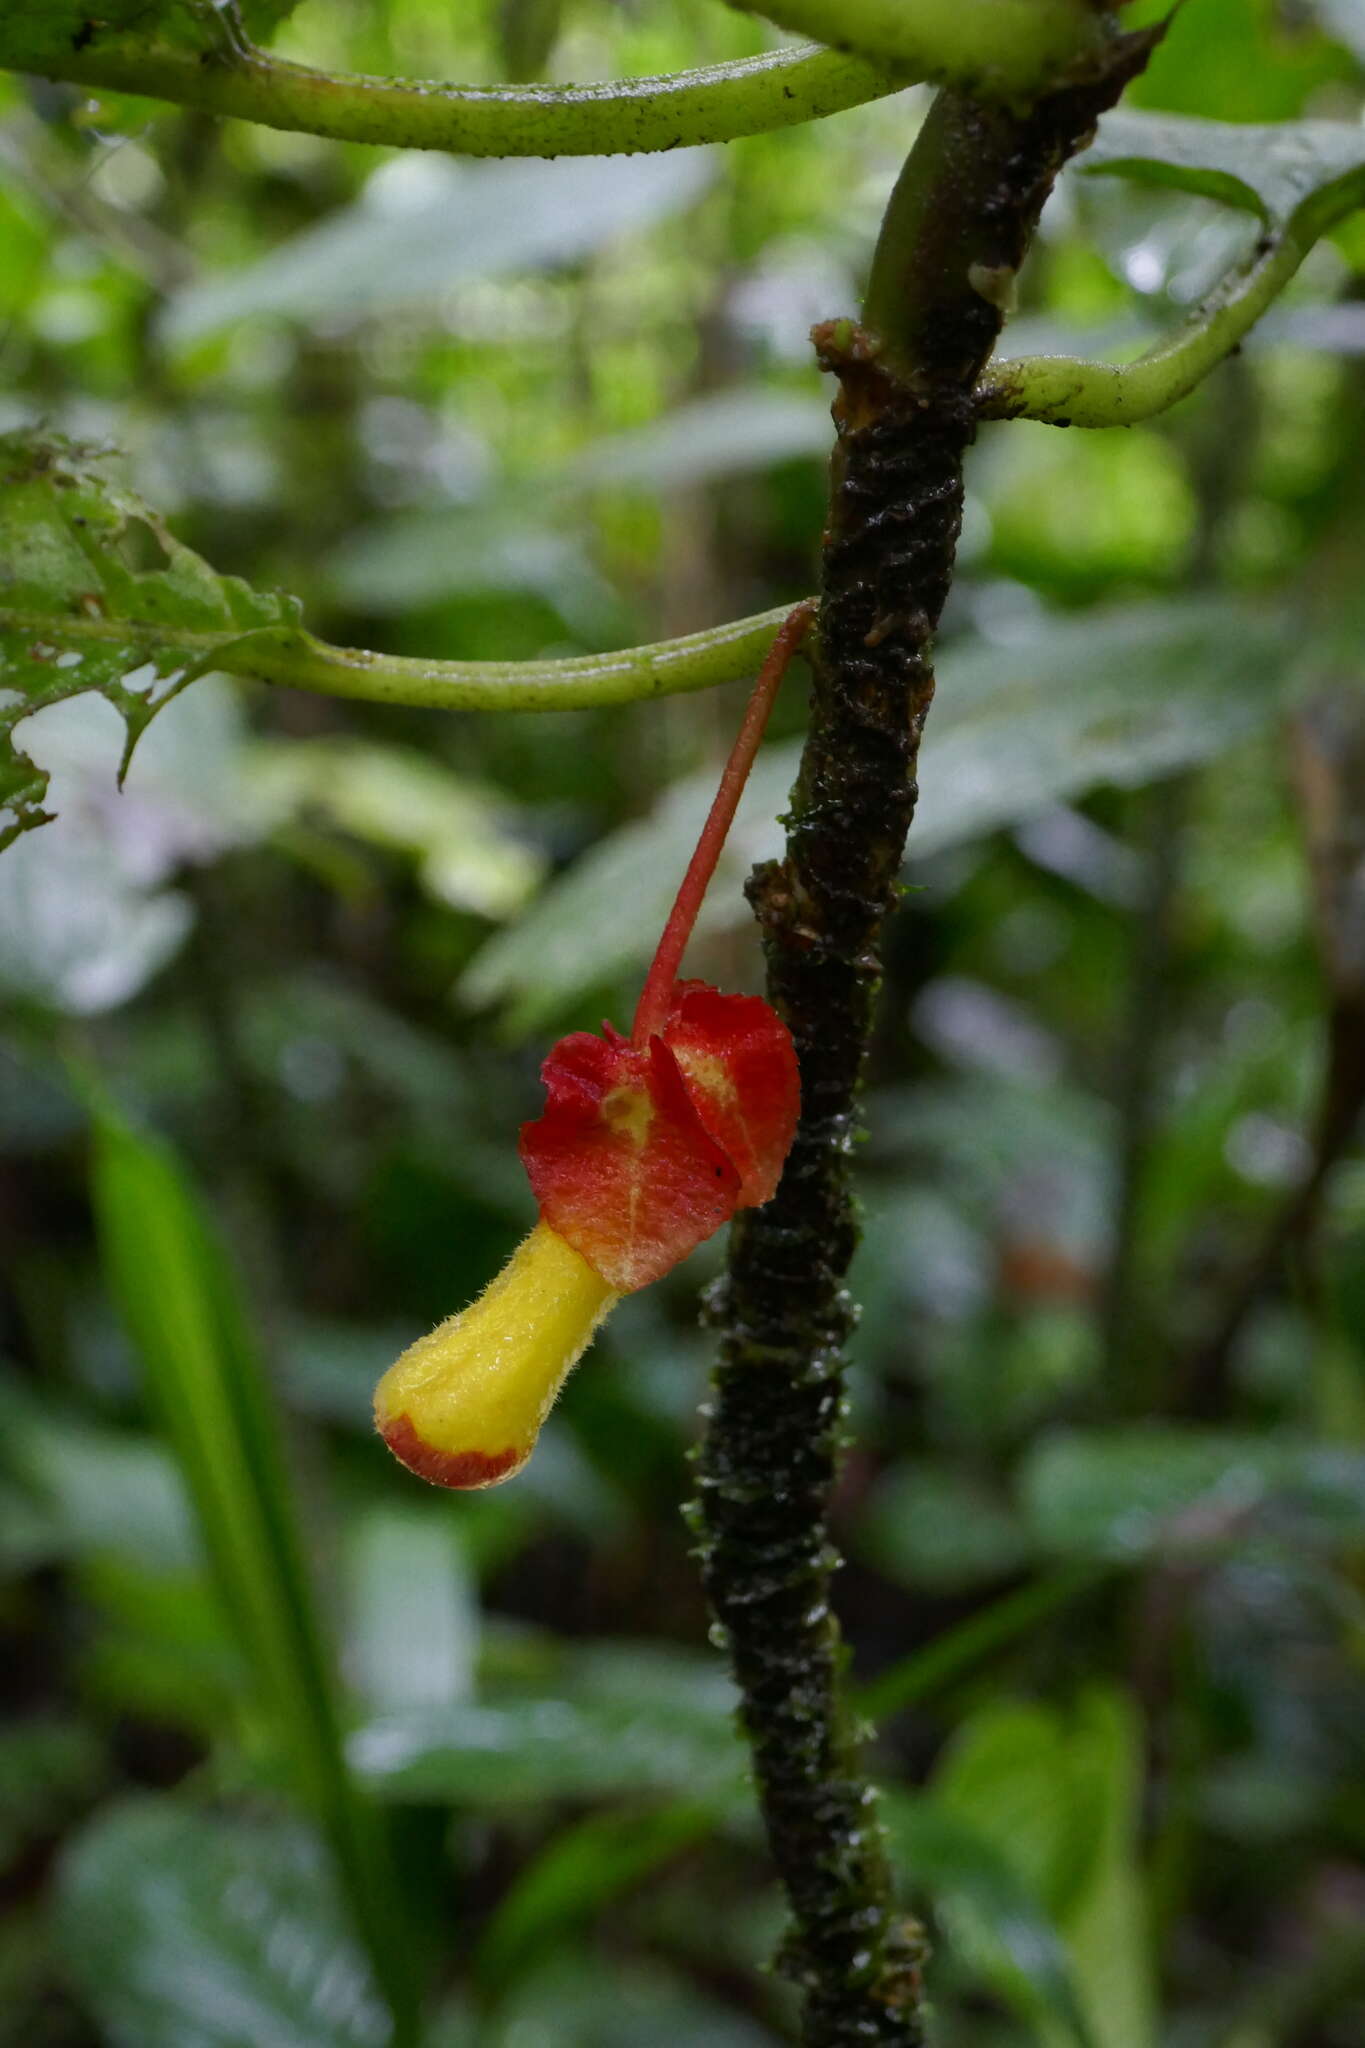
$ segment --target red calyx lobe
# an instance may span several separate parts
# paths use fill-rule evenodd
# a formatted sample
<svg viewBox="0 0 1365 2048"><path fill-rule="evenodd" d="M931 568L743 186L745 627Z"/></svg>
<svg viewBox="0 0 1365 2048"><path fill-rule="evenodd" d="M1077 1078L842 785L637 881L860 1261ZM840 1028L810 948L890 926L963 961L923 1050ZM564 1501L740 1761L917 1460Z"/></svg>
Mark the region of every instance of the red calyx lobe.
<svg viewBox="0 0 1365 2048"><path fill-rule="evenodd" d="M380 1429L382 1436L393 1454L413 1472L430 1483L452 1489L481 1488L495 1483L525 1461L526 1452L513 1447L491 1454L474 1449L446 1452L422 1438L405 1412Z"/></svg>
<svg viewBox="0 0 1365 2048"><path fill-rule="evenodd" d="M699 981L676 983L663 1029L637 1045L606 1025L603 1036L573 1033L555 1045L541 1069L548 1099L542 1117L522 1127L520 1150L543 1218L613 1286L629 1292L661 1277L740 1208L765 1202L775 1189L796 1125L800 1105L797 1063L788 1031L760 997L724 994Z"/></svg>

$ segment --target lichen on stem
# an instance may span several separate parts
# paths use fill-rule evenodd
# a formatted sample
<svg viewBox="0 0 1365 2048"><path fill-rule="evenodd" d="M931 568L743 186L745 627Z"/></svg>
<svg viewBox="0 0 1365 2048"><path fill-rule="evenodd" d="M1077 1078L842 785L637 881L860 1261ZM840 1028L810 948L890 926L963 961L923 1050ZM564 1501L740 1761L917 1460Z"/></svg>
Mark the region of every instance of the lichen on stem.
<svg viewBox="0 0 1365 2048"><path fill-rule="evenodd" d="M921 2036L918 1932L894 1913L887 1860L841 1682L841 1638L829 1604L832 1553L826 1513L841 1439L843 1345L853 1321L845 1280L858 1235L848 1176L858 1089L880 973L879 950L915 802L917 744L933 691L932 638L948 590L961 514L963 457L973 430L972 392L1004 319L1001 281L1017 271L1056 173L1145 58L1150 37L1112 39L1092 74L1017 114L944 92L931 108L891 200L869 283L866 326L842 320L816 331L820 361L840 378L809 734L792 802L785 859L756 870L749 891L763 929L771 998L792 1032L801 1064L803 1116L776 1198L735 1222L728 1271L710 1306L721 1341L694 1511L708 1596L728 1642L772 1853L792 1908L783 1964L802 1987L805 2048L907 2047Z"/></svg>

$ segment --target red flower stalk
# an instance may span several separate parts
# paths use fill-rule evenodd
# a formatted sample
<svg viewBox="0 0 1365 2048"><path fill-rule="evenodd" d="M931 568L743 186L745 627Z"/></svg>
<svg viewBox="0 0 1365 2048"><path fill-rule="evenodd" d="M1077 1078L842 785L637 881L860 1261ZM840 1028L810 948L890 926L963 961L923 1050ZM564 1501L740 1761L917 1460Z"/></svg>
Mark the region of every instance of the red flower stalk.
<svg viewBox="0 0 1365 2048"><path fill-rule="evenodd" d="M762 998L723 994L704 983L677 979L685 947L729 829L782 676L809 628L814 606L807 601L788 615L763 665L717 793L645 979L629 1039L605 1023L601 1036L580 1031L560 1040L543 1063L546 1109L522 1129L520 1148L542 1219L480 1299L408 1349L379 1383L375 1401L377 1425L392 1451L422 1477L448 1487L478 1487L507 1478L524 1463L562 1382L615 1300L665 1274L736 1211L769 1200L777 1185L800 1112L796 1055L785 1025Z"/></svg>

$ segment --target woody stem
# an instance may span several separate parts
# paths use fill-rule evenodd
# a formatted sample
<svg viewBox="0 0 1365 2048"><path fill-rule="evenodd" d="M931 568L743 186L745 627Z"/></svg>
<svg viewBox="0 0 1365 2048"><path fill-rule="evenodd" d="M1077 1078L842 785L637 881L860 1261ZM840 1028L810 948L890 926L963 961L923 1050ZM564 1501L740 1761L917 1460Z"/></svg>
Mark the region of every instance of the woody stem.
<svg viewBox="0 0 1365 2048"><path fill-rule="evenodd" d="M788 1898L792 1924L780 1961L801 1989L803 2048L915 2048L922 2038L918 1939L894 1909L889 1866L840 1678L843 1653L830 1605L832 1552L827 1515L843 1429L843 1347L852 1317L844 1280L858 1237L848 1173L859 1086L872 1023L884 923L893 904L914 801L917 743L933 691L932 638L948 590L960 517L963 457L973 429L972 391L997 337L1007 293L1055 175L1146 55L1145 39L1115 35L1092 71L1024 110L988 109L957 93L942 93L926 119L889 206L868 287L866 328L844 320L816 332L822 363L840 377L809 735L790 809L786 857L755 872L749 891L763 928L772 1001L790 1028L801 1065L802 1117L780 1186L771 1202L735 1218L728 1273L712 1304L722 1343L699 1467L698 1531L709 1601L728 1642L769 1843Z"/></svg>
<svg viewBox="0 0 1365 2048"><path fill-rule="evenodd" d="M698 913L727 836L786 669L807 634L815 612L815 600L804 600L792 609L778 631L762 665L709 812L667 920L636 1008L632 1034L634 1045L644 1047L666 1023L681 962Z"/></svg>

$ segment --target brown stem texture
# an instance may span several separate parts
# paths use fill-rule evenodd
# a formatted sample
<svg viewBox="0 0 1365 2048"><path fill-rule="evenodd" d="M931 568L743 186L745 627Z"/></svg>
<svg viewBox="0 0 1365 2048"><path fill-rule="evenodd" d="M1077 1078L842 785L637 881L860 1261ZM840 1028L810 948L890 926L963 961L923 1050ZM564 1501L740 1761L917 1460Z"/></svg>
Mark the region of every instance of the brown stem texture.
<svg viewBox="0 0 1365 2048"><path fill-rule="evenodd" d="M764 934L771 997L792 1031L802 1067L802 1119L781 1186L773 1201L735 1221L728 1271L710 1307L721 1338L694 1513L709 1600L729 1646L768 1839L792 1912L781 1964L802 1988L805 2048L917 2043L921 2037L918 1928L893 1912L885 1847L839 1682L842 1648L828 1599L834 1554L826 1521L843 1420L843 1349L854 1315L844 1281L859 1236L848 1180L857 1095L880 974L880 947L916 799L917 746L933 690L932 639L949 587L961 514L963 456L973 434L971 392L994 346L1010 286L1057 172L1146 57L1147 38L1115 37L1101 70L1019 113L984 108L957 94L941 94L926 119L889 208L867 298L877 333L843 320L815 331L820 362L839 378L810 728L790 811L785 859L756 870L748 889Z"/></svg>

